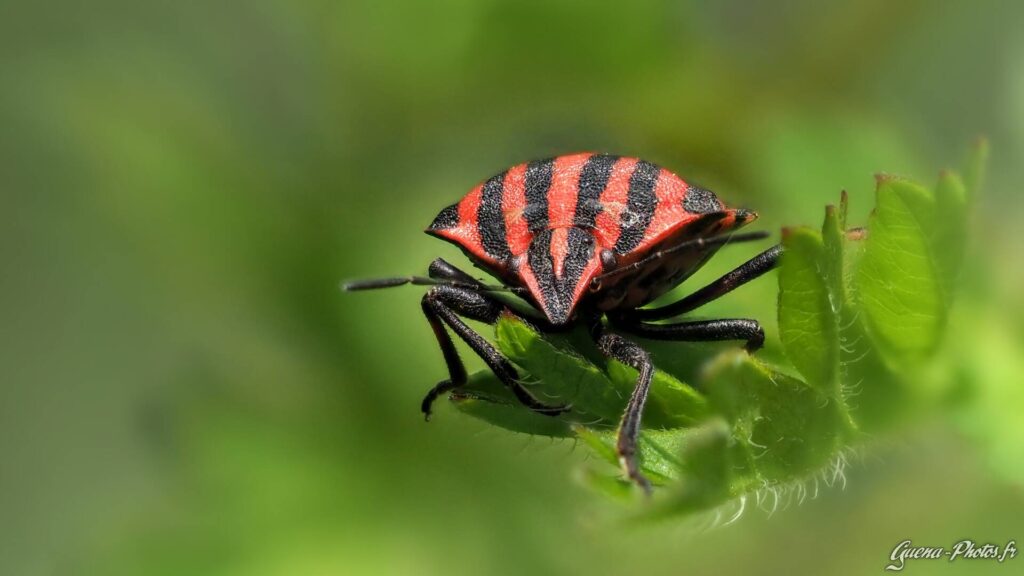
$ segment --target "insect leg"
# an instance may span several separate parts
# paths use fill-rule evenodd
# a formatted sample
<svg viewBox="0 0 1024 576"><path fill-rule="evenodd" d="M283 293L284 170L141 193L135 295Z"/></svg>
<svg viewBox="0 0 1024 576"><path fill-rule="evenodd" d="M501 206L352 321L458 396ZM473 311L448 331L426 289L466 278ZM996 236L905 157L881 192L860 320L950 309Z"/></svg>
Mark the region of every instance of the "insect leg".
<svg viewBox="0 0 1024 576"><path fill-rule="evenodd" d="M656 308L638 309L626 313L629 318L637 320L660 320L674 317L696 309L708 303L757 278L778 266L782 250L782 245L776 245L761 253L713 282L691 294L673 303Z"/></svg>
<svg viewBox="0 0 1024 576"><path fill-rule="evenodd" d="M616 448L620 463L630 479L642 488L646 493L650 494L651 486L649 481L640 470L636 454L642 416L654 370L648 353L638 345L616 334L607 332L598 320L592 332L599 350L605 355L630 366L639 371L637 382L626 408L618 430Z"/></svg>
<svg viewBox="0 0 1024 576"><path fill-rule="evenodd" d="M461 338L477 354L481 357L502 383L509 387L518 400L531 409L543 414L556 415L564 412L567 408L547 406L536 399L518 382L518 373L511 363L494 348L489 342L463 322L460 316L494 325L504 308L502 304L476 290L440 284L430 289L422 298L422 309L435 334L449 371L449 379L441 382L428 392L420 407L429 420L432 402L442 394L465 384L467 380L465 368L451 338L446 330L445 325Z"/></svg>
<svg viewBox="0 0 1024 576"><path fill-rule="evenodd" d="M482 289L485 285L475 278L445 260L441 258L437 258L431 262L428 268L428 276L434 279L455 281L470 286L476 286Z"/></svg>
<svg viewBox="0 0 1024 576"><path fill-rule="evenodd" d="M761 348L764 342L764 332L757 320L747 319L720 319L686 322L671 324L654 324L618 319L612 319L613 323L618 329L640 337L656 340L683 341L711 341L741 340L746 341L745 347L749 353Z"/></svg>

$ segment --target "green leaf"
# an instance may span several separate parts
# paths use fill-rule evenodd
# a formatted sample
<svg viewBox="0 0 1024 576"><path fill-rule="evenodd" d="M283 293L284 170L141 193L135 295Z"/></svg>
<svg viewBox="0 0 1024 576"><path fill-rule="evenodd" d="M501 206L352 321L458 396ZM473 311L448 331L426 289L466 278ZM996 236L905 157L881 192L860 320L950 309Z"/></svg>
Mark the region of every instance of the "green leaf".
<svg viewBox="0 0 1024 576"><path fill-rule="evenodd" d="M680 466L679 452L686 432L682 430L667 431L645 430L641 434L638 444L638 459L642 471L654 484L663 484L676 477ZM617 435L615 431L594 431L578 425L575 429L577 437L594 450L595 454L610 464L618 467L619 461L616 451Z"/></svg>
<svg viewBox="0 0 1024 576"><path fill-rule="evenodd" d="M837 385L839 348L837 315L838 305L829 289L828 283L837 280L826 275L841 274L841 270L828 272L826 268L825 246L821 234L805 227L783 230L783 244L784 250L779 278L779 331L786 355L811 384L827 390L834 390Z"/></svg>
<svg viewBox="0 0 1024 576"><path fill-rule="evenodd" d="M450 400L459 411L510 431L528 434L555 437L573 437L572 424L568 418L541 414L524 408L507 390L491 371L481 371L472 375L466 386L450 396Z"/></svg>
<svg viewBox="0 0 1024 576"><path fill-rule="evenodd" d="M848 409L850 422L855 422L858 430L865 433L879 432L906 418L911 407L916 406L914 392L897 372L883 359L865 327L865 320L858 307L844 306L840 319L840 381L842 398ZM859 247L848 241L847 256Z"/></svg>
<svg viewBox="0 0 1024 576"><path fill-rule="evenodd" d="M655 516L683 513L714 507L761 487L787 484L810 477L834 459L850 431L842 404L796 378L783 374L739 351L720 354L709 368L705 386L709 392L712 405L722 417L709 419L697 427L673 431L643 432L640 444L641 469L657 484L671 484L668 495L648 513ZM617 465L614 432L597 432L577 427L577 435L605 461Z"/></svg>
<svg viewBox="0 0 1024 576"><path fill-rule="evenodd" d="M609 474L597 471L590 467L582 468L579 478L582 483L591 490L602 494L614 500L622 502L628 502L636 500L637 494L633 485L629 482L616 475Z"/></svg>
<svg viewBox="0 0 1024 576"><path fill-rule="evenodd" d="M846 199L845 194L842 199L841 215L833 205L826 206L826 214L822 229L823 248L818 268L824 282L824 286L827 291L830 314L838 317L839 312L845 304L846 296L844 284L845 223Z"/></svg>
<svg viewBox="0 0 1024 576"><path fill-rule="evenodd" d="M496 340L500 351L524 370L522 383L539 400L550 405L569 405L571 410L557 417L539 414L525 407L488 370L476 374L451 398L460 411L502 427L518 432L560 437L569 435L567 426L574 423L584 424L595 429L616 430L638 375L634 369L613 361L608 363L607 373L563 342L555 345L556 338L546 339L530 326L514 316L506 315L499 319L496 328ZM692 426L707 416L707 402L703 395L667 373L657 370L654 375L644 416L644 424L647 429L671 429ZM484 405L489 402L500 404L500 408Z"/></svg>
<svg viewBox="0 0 1024 576"><path fill-rule="evenodd" d="M647 512L646 517L669 517L714 508L750 489L749 477L737 477L735 464L736 452L732 428L723 419L714 419L690 431L681 438L679 454L681 465L679 470L680 478L669 490L665 498L655 503L655 507Z"/></svg>
<svg viewBox="0 0 1024 576"><path fill-rule="evenodd" d="M554 404L571 404L575 415L581 420L587 420L598 426L615 426L620 418L630 392L614 385L599 368L573 350L560 348L545 339L531 327L514 316L505 315L499 319L496 328L498 349L528 373L529 377L523 381L542 402Z"/></svg>
<svg viewBox="0 0 1024 576"><path fill-rule="evenodd" d="M644 426L648 428L667 429L693 426L707 417L708 407L706 398L691 387L664 371L656 370L653 376L644 417ZM620 389L633 391L638 374L636 370L619 362L613 360L608 363L608 375Z"/></svg>
<svg viewBox="0 0 1024 576"><path fill-rule="evenodd" d="M635 370L617 362L609 362L606 373L572 349L557 346L545 339L531 327L515 317L508 314L499 320L496 330L498 347L507 357L527 371L533 380L538 381L541 400L570 404L576 420L594 425L594 418L600 418L599 425L612 427L617 426L629 397L635 387L637 375ZM700 393L673 377L661 371L656 371L652 381L648 404L644 417L646 426L657 428L673 428L689 426L706 416L706 401Z"/></svg>
<svg viewBox="0 0 1024 576"><path fill-rule="evenodd" d="M752 462L760 479L771 481L785 481L806 476L825 464L832 458L850 429L845 407L841 402L819 388L773 369L741 351L721 354L709 372L709 380L705 383L713 404L728 420L737 432L737 439L752 456Z"/></svg>
<svg viewBox="0 0 1024 576"><path fill-rule="evenodd" d="M857 275L857 292L876 343L897 358L921 358L936 347L946 316L946 301L942 293L942 281L934 245L930 238L937 224L934 197L928 190L911 182L890 177L879 177L876 208L870 219L868 237Z"/></svg>

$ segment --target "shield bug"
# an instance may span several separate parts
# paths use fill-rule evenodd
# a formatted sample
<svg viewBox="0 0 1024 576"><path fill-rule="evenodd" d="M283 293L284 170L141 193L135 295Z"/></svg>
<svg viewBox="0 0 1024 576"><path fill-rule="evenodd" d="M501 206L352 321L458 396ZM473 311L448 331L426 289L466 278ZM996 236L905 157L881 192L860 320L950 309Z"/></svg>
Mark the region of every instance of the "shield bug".
<svg viewBox="0 0 1024 576"><path fill-rule="evenodd" d="M619 427L617 449L625 473L647 492L651 486L638 467L636 452L641 420L654 369L648 352L626 336L675 341L742 340L750 353L762 346L765 334L757 321L750 319L676 320L681 316L764 274L778 264L781 246L771 247L727 274L676 302L653 308L643 307L692 276L724 243L764 239L767 234L734 232L758 217L754 212L725 206L715 194L645 160L614 155L582 153L519 164L480 183L456 203L442 209L425 232L457 245L475 265L501 281L499 286L487 285L440 258L430 264L427 277L400 277L345 283L346 291L382 288L411 283L431 286L422 299L422 309L438 341L450 375L430 390L421 405L428 419L434 399L465 384L467 375L449 332L456 334L477 354L524 405L542 414L557 415L570 408L543 404L521 385L516 368L483 337L471 329L462 318L494 324L501 314L516 314L543 332L563 331L584 323L601 353L635 368L639 374ZM513 310L494 294L499 291L509 291L524 300L532 314Z"/></svg>

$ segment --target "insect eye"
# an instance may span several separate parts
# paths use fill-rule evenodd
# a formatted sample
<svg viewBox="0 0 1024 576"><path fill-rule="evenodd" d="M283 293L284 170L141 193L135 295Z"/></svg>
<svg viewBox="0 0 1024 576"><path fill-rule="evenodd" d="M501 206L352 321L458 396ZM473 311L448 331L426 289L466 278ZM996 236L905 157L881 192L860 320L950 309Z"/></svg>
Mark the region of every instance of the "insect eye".
<svg viewBox="0 0 1024 576"><path fill-rule="evenodd" d="M615 256L614 252L608 249L601 250L600 257L603 269L605 272L609 271L615 267L617 263L617 259Z"/></svg>
<svg viewBox="0 0 1024 576"><path fill-rule="evenodd" d="M602 284L600 280L595 280L590 283L589 291L593 293L600 291L602 287Z"/></svg>

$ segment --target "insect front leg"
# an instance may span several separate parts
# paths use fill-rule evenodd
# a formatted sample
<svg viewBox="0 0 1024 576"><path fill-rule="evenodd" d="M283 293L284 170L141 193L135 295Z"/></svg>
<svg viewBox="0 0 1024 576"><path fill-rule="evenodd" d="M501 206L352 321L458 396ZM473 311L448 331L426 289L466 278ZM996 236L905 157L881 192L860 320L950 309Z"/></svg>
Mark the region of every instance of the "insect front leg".
<svg viewBox="0 0 1024 576"><path fill-rule="evenodd" d="M616 448L620 463L630 479L642 488L647 494L651 494L651 483L640 470L637 458L637 448L642 416L652 380L654 368L648 353L638 345L616 334L606 331L598 320L591 332L600 351L605 355L632 367L638 371L636 385L627 405L618 431Z"/></svg>
<svg viewBox="0 0 1024 576"><path fill-rule="evenodd" d="M541 414L556 415L564 412L567 408L548 406L535 399L520 383L518 373L511 363L484 338L464 323L460 316L491 324L496 323L505 306L488 295L474 289L459 286L439 285L429 289L422 299L422 309L435 334L449 371L449 379L442 381L429 391L423 400L421 407L426 419L430 417L432 404L440 395L464 385L467 379L465 367L445 326L455 333L477 354L481 357L502 383L507 386L522 404Z"/></svg>
<svg viewBox="0 0 1024 576"><path fill-rule="evenodd" d="M428 267L428 277L440 280L448 280L461 283L473 288L484 289L484 284L475 278L448 262L442 258L435 258Z"/></svg>

